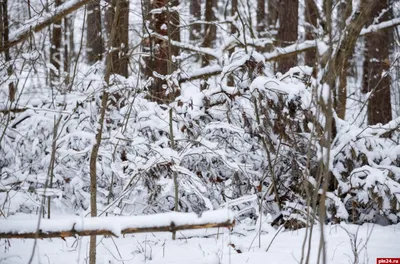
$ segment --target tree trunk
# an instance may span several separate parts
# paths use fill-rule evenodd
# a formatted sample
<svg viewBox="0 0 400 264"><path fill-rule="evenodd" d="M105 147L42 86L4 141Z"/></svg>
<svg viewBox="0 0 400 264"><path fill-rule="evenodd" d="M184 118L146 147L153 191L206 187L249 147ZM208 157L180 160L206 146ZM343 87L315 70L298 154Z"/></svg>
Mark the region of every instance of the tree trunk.
<svg viewBox="0 0 400 264"><path fill-rule="evenodd" d="M102 32L101 27L101 19L100 0L92 0L87 6L87 34L86 38L87 42L87 61L91 64L101 60L103 55L103 42L101 32Z"/></svg>
<svg viewBox="0 0 400 264"><path fill-rule="evenodd" d="M317 6L315 2L315 0L305 0L305 20L307 24L306 29L306 40L312 40L316 39L316 36L315 31L316 31L318 27L317 22L318 22L319 14ZM315 49L309 49L305 54L305 63L306 65L314 67L317 63L316 59L316 54L317 50Z"/></svg>
<svg viewBox="0 0 400 264"><path fill-rule="evenodd" d="M321 82L327 84L332 92L334 92L336 88L337 78L340 77L342 71L345 69L347 70L348 60L352 53L353 54L354 49L357 40L363 27L368 23L372 16L372 12L376 7L379 3L374 0L363 0L365 1L358 11L353 13L351 19L347 25L344 30L347 34L342 35L337 47L334 51L334 53L331 57L330 61L328 63L327 68Z"/></svg>
<svg viewBox="0 0 400 264"><path fill-rule="evenodd" d="M60 48L61 48L62 37L61 24L61 20L57 20L59 21L54 22L52 29L51 43L50 52L50 63L55 67L50 69L50 81L51 85L58 86L57 81L59 80L61 67L61 52ZM61 5L62 4L62 0L55 0L55 7L57 7Z"/></svg>
<svg viewBox="0 0 400 264"><path fill-rule="evenodd" d="M201 39L201 24L199 23L201 19L201 0L190 0L190 9L191 21L192 23L196 22L198 22L190 26L190 40L195 42Z"/></svg>
<svg viewBox="0 0 400 264"><path fill-rule="evenodd" d="M238 11L238 0L232 0L231 5L231 16L233 17ZM229 75L228 78L227 85L230 86L234 86L234 77L231 75ZM231 34L233 35L237 33L237 30L235 26L233 25L231 25ZM229 56L230 58L234 51L234 50L235 49L231 49L230 51L229 49Z"/></svg>
<svg viewBox="0 0 400 264"><path fill-rule="evenodd" d="M215 46L216 36L217 30L216 25L207 23L208 24L205 24L203 47L208 47L210 48ZM206 0L205 13L205 21L208 22L216 21L216 17L214 12L217 7L217 1L215 0ZM209 65L210 60L212 59L210 56L204 55L202 61L202 65L203 67Z"/></svg>
<svg viewBox="0 0 400 264"><path fill-rule="evenodd" d="M80 1L69 1L61 6L57 13L50 13L46 10L46 14L39 14L30 19L31 22L24 24L23 28L18 29L18 33L13 36L6 45L0 45L0 52L5 52L5 50L10 48L20 43L31 36L32 36L32 33L40 31L54 23L61 20L66 16L70 14L89 2L92 0L82 0Z"/></svg>
<svg viewBox="0 0 400 264"><path fill-rule="evenodd" d="M115 62L112 57L116 54L112 49L120 32L120 13L125 6L120 4L123 0L113 0L113 5L115 2L115 9L112 9L112 21L108 20L109 38L108 48L109 52L107 53L105 77L104 78L106 85L103 90L102 97L99 122L98 121L99 127L97 131L95 139L96 141L92 148L89 164L90 174L90 192L91 214L92 218L97 216L97 161L100 145L101 145L103 129L107 107L108 97L109 95L107 89L110 84L110 76L113 72ZM97 240L96 235L90 235L89 262L91 264L96 264L96 244Z"/></svg>
<svg viewBox="0 0 400 264"><path fill-rule="evenodd" d="M276 27L276 23L278 19L278 0L268 0L268 17L267 22L268 20L268 25L271 29L275 29Z"/></svg>
<svg viewBox="0 0 400 264"><path fill-rule="evenodd" d="M171 46L170 40L180 41L180 35L179 24L180 26L179 13L175 9L179 4L178 0L169 1L167 0L156 0L150 3L149 11L153 9L166 8L161 12L152 13L148 12L147 19L150 21L149 26L152 31L160 35L167 37L167 40L154 37L151 37L144 41L144 50L150 53L150 56L143 58L146 64L144 72L147 77L152 77L153 81L149 87L151 99L160 103L164 103L172 101L175 97L179 95L179 90L175 87L168 87L167 81L157 77L157 74L164 76L170 74L178 68L177 63L173 61L173 56L177 56L179 53L179 48ZM153 74L155 71L156 75Z"/></svg>
<svg viewBox="0 0 400 264"><path fill-rule="evenodd" d="M129 21L129 0L109 0L110 5L106 13L106 27L109 34L111 33L113 25L114 20L114 16L116 12L117 4L120 11L116 19L116 24L115 26L117 30L115 38L111 43L112 49L111 56L107 56L107 59L111 59L111 74L118 74L127 78L128 76L128 70L129 58L128 54L129 48L129 37L128 33Z"/></svg>
<svg viewBox="0 0 400 264"><path fill-rule="evenodd" d="M257 0L257 33L260 38L263 34L262 33L266 31L265 14L265 0Z"/></svg>
<svg viewBox="0 0 400 264"><path fill-rule="evenodd" d="M374 125L380 122L384 124L392 120L391 98L390 91L391 78L389 74L385 74L389 69L390 65L389 58L389 48L391 29L385 29L378 32L374 32L365 36L365 49L364 53L365 57L363 68L364 69L363 88L363 92L371 92L368 103L368 125ZM382 10L388 9L388 4L385 0L381 0L373 9L369 24L372 24L377 16L381 14ZM379 22L389 20L389 12L385 12L383 16L379 18Z"/></svg>
<svg viewBox="0 0 400 264"><path fill-rule="evenodd" d="M72 51L69 46L69 43L71 43L70 39L72 36L71 37L71 32L70 30L71 28L69 24L70 22L68 17L65 17L64 20L64 67L63 67L65 74L66 72L65 81L65 82L68 87L70 83L70 65L71 59L70 61L71 56L69 52Z"/></svg>
<svg viewBox="0 0 400 264"><path fill-rule="evenodd" d="M100 111L99 128L96 134L96 141L93 146L90 158L90 185L91 217L97 217L97 169L96 167L98 154L102 138L102 133L104 122L106 109L107 107L108 94L105 89L102 95L102 102ZM90 238L90 242L89 261L90 264L96 264L96 235L92 235Z"/></svg>
<svg viewBox="0 0 400 264"><path fill-rule="evenodd" d="M180 42L181 41L180 34L180 16L178 11L176 10L172 10L168 9L167 19L169 24L168 25L168 35L170 39L176 41ZM168 45L171 50L168 52L169 56L170 67L171 67L168 74L169 74L176 70L179 66L176 62L173 62L173 58L171 57L179 55L180 50L179 47L172 45L169 42L169 45ZM180 6L179 5L179 0L170 0L169 2L172 7L172 8Z"/></svg>
<svg viewBox="0 0 400 264"><path fill-rule="evenodd" d="M5 47L8 47L9 35L9 29L8 8L8 0L3 0L1 6L0 5L1 15L1 29L2 37L0 36L1 40L1 44L4 44ZM9 87L9 98L10 102L14 102L15 100L16 89L14 83L15 82L10 81L8 85ZM5 61L7 62L11 61L11 57L10 55L9 48L7 48L4 53L5 57ZM10 78L13 72L13 68L10 64L7 69L7 74L9 78Z"/></svg>
<svg viewBox="0 0 400 264"><path fill-rule="evenodd" d="M238 0L231 0L231 15L232 17L235 16L238 11ZM237 29L232 23L231 28L231 33L234 34L237 32Z"/></svg>
<svg viewBox="0 0 400 264"><path fill-rule="evenodd" d="M338 89L337 98L334 98L334 107L337 114L339 118L344 119L346 114L347 92L347 81L348 73L350 66L350 57L345 62L342 70L339 74L339 84ZM348 19L352 12L352 0L347 0L347 3L341 2L338 7L338 32L342 33L344 29L346 24L346 20Z"/></svg>
<svg viewBox="0 0 400 264"><path fill-rule="evenodd" d="M297 41L298 35L298 0L279 0L279 21L280 25L278 31L277 39L280 46L284 47L292 44ZM288 71L291 67L297 66L297 54L289 57L282 59L278 61L278 72L284 73Z"/></svg>

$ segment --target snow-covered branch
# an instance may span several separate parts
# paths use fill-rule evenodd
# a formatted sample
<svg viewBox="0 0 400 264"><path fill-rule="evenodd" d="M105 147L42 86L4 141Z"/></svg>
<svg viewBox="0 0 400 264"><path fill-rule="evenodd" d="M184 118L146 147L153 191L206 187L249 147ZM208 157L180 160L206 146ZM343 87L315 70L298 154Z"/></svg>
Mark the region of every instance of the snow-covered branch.
<svg viewBox="0 0 400 264"><path fill-rule="evenodd" d="M363 36L371 33L376 32L383 29L394 27L400 25L400 18L396 18L391 20L382 22L382 23L372 25L367 28L366 28L361 31L360 36Z"/></svg>
<svg viewBox="0 0 400 264"><path fill-rule="evenodd" d="M86 4L92 0L70 0L63 4L58 7L52 12L45 14L41 14L36 16L29 20L21 27L15 31L10 34L8 43L6 45L5 43L0 46L0 52L4 52L8 48L12 47L26 39L27 39L32 32L38 32L55 22L60 20L69 14L75 11Z"/></svg>
<svg viewBox="0 0 400 264"><path fill-rule="evenodd" d="M193 45L186 43L179 42L174 40L170 40L170 43L174 46L179 47L179 48L192 51L207 55L211 56L217 59L220 57L220 54L214 50L210 48L202 47L197 47ZM168 41L168 37L157 33L154 33L154 32L150 35L152 36L165 41Z"/></svg>
<svg viewBox="0 0 400 264"><path fill-rule="evenodd" d="M49 219L42 219L40 228L37 231L37 220L0 220L0 238L47 238L58 237L62 238L67 237L81 236L100 235L118 236L131 233L154 232L170 232L182 230L223 227L232 227L234 224L234 215L231 211L224 209L225 210L208 211L203 213L200 217L194 213L182 213L174 212L159 214L136 216L100 217L86 218L59 219L55 220Z"/></svg>
<svg viewBox="0 0 400 264"><path fill-rule="evenodd" d="M317 40L308 40L301 43L296 43L283 48L279 47L271 52L263 54L266 61L272 61L284 57L303 52L310 49L317 47ZM220 74L222 72L222 68L217 65L211 65L213 66L208 66L201 68L190 74L182 73L179 80L181 82L191 81L197 79L206 78ZM200 52L214 56L215 52L211 53L207 53L203 52L203 48ZM182 45L178 47L183 47ZM211 49L207 49L207 51ZM193 50L195 49L190 49Z"/></svg>

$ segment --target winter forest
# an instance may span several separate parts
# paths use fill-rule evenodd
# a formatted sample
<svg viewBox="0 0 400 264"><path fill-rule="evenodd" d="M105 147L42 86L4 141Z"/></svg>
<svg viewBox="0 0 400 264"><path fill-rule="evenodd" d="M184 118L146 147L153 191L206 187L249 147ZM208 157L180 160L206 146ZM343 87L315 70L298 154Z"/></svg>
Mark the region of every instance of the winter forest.
<svg viewBox="0 0 400 264"><path fill-rule="evenodd" d="M381 263L378 258L400 258L400 1L389 0L0 0L0 263L172 263L179 264L298 263L302 264Z"/></svg>

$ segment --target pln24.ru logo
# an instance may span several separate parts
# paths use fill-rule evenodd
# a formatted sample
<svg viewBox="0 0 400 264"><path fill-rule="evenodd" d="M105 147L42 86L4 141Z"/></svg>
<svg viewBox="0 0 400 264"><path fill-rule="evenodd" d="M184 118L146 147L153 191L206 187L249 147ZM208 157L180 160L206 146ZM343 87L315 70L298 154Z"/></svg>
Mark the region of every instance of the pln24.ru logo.
<svg viewBox="0 0 400 264"><path fill-rule="evenodd" d="M377 258L376 264L400 264L400 258Z"/></svg>

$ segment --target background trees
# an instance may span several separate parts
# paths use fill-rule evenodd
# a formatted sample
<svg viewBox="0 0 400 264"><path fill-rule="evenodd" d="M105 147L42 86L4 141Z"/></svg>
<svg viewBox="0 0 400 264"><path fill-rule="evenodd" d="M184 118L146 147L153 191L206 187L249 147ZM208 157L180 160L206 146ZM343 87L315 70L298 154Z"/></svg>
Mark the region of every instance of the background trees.
<svg viewBox="0 0 400 264"><path fill-rule="evenodd" d="M298 18L298 0L278 0L278 19L280 24L278 30L277 39L278 45L283 47L287 46L296 42L298 38L298 19L292 19L294 18ZM297 65L297 55L295 54L279 60L277 70L282 73L287 72L291 68Z"/></svg>
<svg viewBox="0 0 400 264"><path fill-rule="evenodd" d="M102 18L101 11L100 0L89 1L89 3L87 6L87 20L86 18L87 26L86 40L87 46L87 59L89 63L93 63L102 59L104 50L102 34Z"/></svg>
<svg viewBox="0 0 400 264"><path fill-rule="evenodd" d="M389 74L391 63L389 58L390 50L393 50L393 33L391 29L386 29L368 34L365 38L365 44L363 72L363 86L362 88L364 92L370 92L368 99L368 124L373 125L379 123L386 123L392 120L391 93L391 75ZM380 22L390 20L390 11L388 2L380 0L379 5L376 5L368 22L368 26L376 21Z"/></svg>
<svg viewBox="0 0 400 264"><path fill-rule="evenodd" d="M42 215L50 215L50 211L89 212L93 215L118 214L144 214L174 210L201 212L219 207L224 203L254 194L257 198L234 207L241 213L238 220L271 214L288 227L297 228L319 216L332 223L344 220L357 223L365 221L395 223L399 221L398 172L399 117L392 113L390 89L398 78L393 68L398 62L395 46L399 39L392 29L399 25L399 19L388 14L399 12L398 3L365 0L358 6L355 1L324 1L323 9L313 0L301 2L293 0L239 1L194 0L189 2L161 0L59 1L43 6L40 1L30 0L31 7L22 1L2 1L1 32L0 107L0 179L5 195L0 197L5 216L21 212L32 213L41 208ZM10 4L25 6L25 10L37 10L27 22L19 18ZM44 197L51 203L47 209L42 206ZM354 67L360 74L347 74ZM352 64L363 61L363 67ZM46 173L51 166L53 173Z"/></svg>

